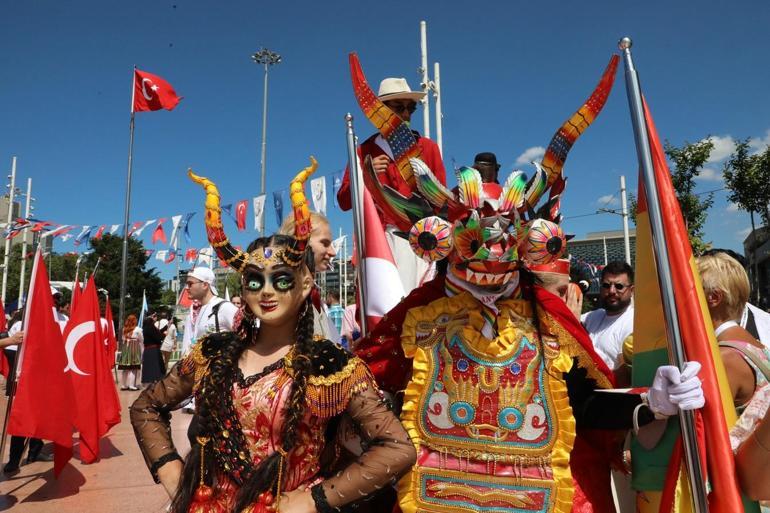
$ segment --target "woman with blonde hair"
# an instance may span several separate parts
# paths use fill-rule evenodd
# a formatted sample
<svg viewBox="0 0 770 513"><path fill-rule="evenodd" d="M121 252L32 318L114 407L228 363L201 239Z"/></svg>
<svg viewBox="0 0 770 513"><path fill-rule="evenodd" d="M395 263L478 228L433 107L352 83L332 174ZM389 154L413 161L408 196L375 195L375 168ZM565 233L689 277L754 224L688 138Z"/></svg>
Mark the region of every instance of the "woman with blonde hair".
<svg viewBox="0 0 770 513"><path fill-rule="evenodd" d="M120 384L123 391L130 390L135 391L139 388L136 386L138 373L141 367L143 337L142 328L138 326L137 317L132 314L127 317L124 323L123 331L119 348L120 353L117 362L118 368L121 372Z"/></svg>
<svg viewBox="0 0 770 513"><path fill-rule="evenodd" d="M767 411L770 373L770 353L746 330L738 324L749 297L750 286L746 272L739 262L725 253L717 253L697 258L697 263L708 307L724 364L736 409L741 416L730 432L732 448L738 452L738 471L743 490L755 498L770 498L770 489L756 479L758 469L763 468L757 457L764 461L764 466L770 468L770 450L756 451L755 444L761 449L765 447L753 433ZM746 457L747 448L753 452L753 457Z"/></svg>

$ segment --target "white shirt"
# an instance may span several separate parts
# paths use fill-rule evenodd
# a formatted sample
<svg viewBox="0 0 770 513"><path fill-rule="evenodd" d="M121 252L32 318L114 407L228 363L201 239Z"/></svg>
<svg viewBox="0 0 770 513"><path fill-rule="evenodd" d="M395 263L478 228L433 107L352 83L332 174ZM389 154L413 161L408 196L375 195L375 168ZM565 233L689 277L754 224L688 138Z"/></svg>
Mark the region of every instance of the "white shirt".
<svg viewBox="0 0 770 513"><path fill-rule="evenodd" d="M764 346L770 348L770 314L751 304L747 303L740 321L741 327L745 328L747 323L749 310L751 310L760 340Z"/></svg>
<svg viewBox="0 0 770 513"><path fill-rule="evenodd" d="M202 337L210 333L216 332L216 321L213 315L213 306L222 303L219 308L217 317L220 331L232 331L234 324L234 319L238 308L231 303L219 297L215 296L206 304L201 306L194 323L192 319L192 310L185 321L182 348L183 354L187 354L190 348Z"/></svg>
<svg viewBox="0 0 770 513"><path fill-rule="evenodd" d="M22 325L22 321L16 321L10 328L8 331L8 337L10 337L21 331ZM15 345L10 345L5 347L5 349L13 351L18 351L18 344L13 344Z"/></svg>
<svg viewBox="0 0 770 513"><path fill-rule="evenodd" d="M176 335L177 331L176 326L172 323L167 323L167 327L168 326L164 340L161 346L161 351L173 351L174 346L176 341Z"/></svg>
<svg viewBox="0 0 770 513"><path fill-rule="evenodd" d="M612 371L619 368L622 363L623 342L633 333L634 307L631 303L624 312L618 315L608 315L604 309L600 309L581 315L581 321L589 334L597 353Z"/></svg>

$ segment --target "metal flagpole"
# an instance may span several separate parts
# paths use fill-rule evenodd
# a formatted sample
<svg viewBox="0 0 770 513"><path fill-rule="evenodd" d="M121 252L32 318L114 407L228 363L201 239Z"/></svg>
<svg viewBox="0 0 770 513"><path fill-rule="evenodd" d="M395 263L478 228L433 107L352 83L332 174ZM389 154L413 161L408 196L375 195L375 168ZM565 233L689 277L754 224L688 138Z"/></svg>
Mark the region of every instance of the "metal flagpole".
<svg viewBox="0 0 770 513"><path fill-rule="evenodd" d="M347 237L343 241L343 251L344 261L343 259L344 265L343 275L344 283L343 289L344 303L346 307L348 304L348 277L347 273L348 269L347 244Z"/></svg>
<svg viewBox="0 0 770 513"><path fill-rule="evenodd" d="M627 93L639 162L646 194L656 266L666 321L667 336L669 344L669 356L671 363L681 369L685 360L674 294L666 237L663 228L661 208L657 194L657 188L644 113L639 78L634 66L630 50L632 43L631 38L625 37L620 40L619 45L624 57ZM690 411L680 411L679 415L689 484L692 491L693 505L696 513L708 512L708 504L702 467L698 453L694 413Z"/></svg>
<svg viewBox="0 0 770 513"><path fill-rule="evenodd" d="M25 276L27 244L27 235L30 231L25 227L22 233L21 267L20 272L20 280L18 302L18 308L22 308L24 306ZM29 218L31 214L31 199L32 179L28 177L25 210L25 220ZM0 315L4 315L1 311Z"/></svg>
<svg viewBox="0 0 770 513"><path fill-rule="evenodd" d="M10 230L12 224L13 214L13 209L15 189L16 165L17 160L16 156L12 156L12 167L11 174L9 177L11 181L8 196L7 225L7 229ZM11 247L11 238L7 236L5 243L5 249L3 269L1 298L4 305L6 301L6 295L9 265L9 259Z"/></svg>
<svg viewBox="0 0 770 513"><path fill-rule="evenodd" d="M358 281L358 293L360 300L360 325L362 336L367 335L366 317L367 293L365 268L366 264L366 258L363 231L363 179L356 149L356 140L353 125L353 117L349 112L345 117L347 129L347 139L351 189L354 231L357 253L357 260L356 273Z"/></svg>
<svg viewBox="0 0 770 513"><path fill-rule="evenodd" d="M625 257L626 263L631 264L630 241L628 221L629 214L627 204L627 196L626 192L625 175L620 175L621 199L621 213L623 220L624 241Z"/></svg>
<svg viewBox="0 0 770 513"><path fill-rule="evenodd" d="M443 157L443 128L441 96L440 75L440 65L437 61L434 65L434 82L433 86L436 112L436 142L439 148L440 153Z"/></svg>
<svg viewBox="0 0 770 513"><path fill-rule="evenodd" d="M430 83L428 73L427 38L426 21L420 21L420 33L421 63L420 69L421 77L421 88L426 94L421 101L423 105L423 135L430 138L430 110L429 103Z"/></svg>
<svg viewBox="0 0 770 513"><path fill-rule="evenodd" d="M345 264L345 260L338 258L338 261L341 261L341 265L338 265L338 298L340 302L342 299L342 268ZM342 239L342 229L340 226L339 231L339 235ZM341 240L344 241L344 239Z"/></svg>
<svg viewBox="0 0 770 513"><path fill-rule="evenodd" d="M124 216L124 229L122 249L121 268L120 296L119 305L119 321L117 333L121 342L122 342L123 327L125 315L125 300L127 292L127 269L129 226L129 219L131 195L131 185L132 163L134 139L135 117L134 105L135 101L135 80L136 66L134 66L134 71L132 74L132 86L129 143L125 201Z"/></svg>

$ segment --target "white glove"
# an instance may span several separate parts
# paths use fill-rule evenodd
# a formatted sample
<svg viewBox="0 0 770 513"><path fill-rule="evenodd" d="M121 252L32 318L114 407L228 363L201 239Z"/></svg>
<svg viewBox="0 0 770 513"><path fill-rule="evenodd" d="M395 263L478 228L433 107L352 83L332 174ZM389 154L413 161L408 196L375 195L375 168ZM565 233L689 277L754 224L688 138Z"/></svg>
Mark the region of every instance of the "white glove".
<svg viewBox="0 0 770 513"><path fill-rule="evenodd" d="M700 364L694 360L684 363L684 369L680 372L677 367L669 365L662 366L657 369L653 383L648 392L646 398L648 405L657 418L663 418L677 414L679 410L691 410L701 408L705 403L701 382L697 375L701 368Z"/></svg>

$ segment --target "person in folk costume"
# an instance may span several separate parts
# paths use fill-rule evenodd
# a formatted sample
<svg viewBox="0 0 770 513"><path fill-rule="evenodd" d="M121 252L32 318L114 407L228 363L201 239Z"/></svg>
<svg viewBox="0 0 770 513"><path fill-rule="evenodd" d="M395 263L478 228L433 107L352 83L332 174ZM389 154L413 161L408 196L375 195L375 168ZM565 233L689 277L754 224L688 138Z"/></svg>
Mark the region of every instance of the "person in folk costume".
<svg viewBox="0 0 770 513"><path fill-rule="evenodd" d="M309 297L313 284L313 253L307 248L311 227L303 185L314 166L301 172L290 185L297 229L295 236L275 235L254 240L244 252L233 248L223 230L218 192L213 182L190 173L191 178L206 189L206 225L208 238L220 258L242 275L243 304L233 332L211 333L196 344L191 354L175 365L164 379L148 387L130 408L131 421L148 467L156 481L162 483L172 499L171 511L178 513L241 513L333 511L344 505L361 501L404 473L415 461L415 451L397 417L388 409L366 364L331 341L313 339L313 311ZM199 429L195 443L184 463L173 447L169 429L169 412L189 395L195 395ZM337 450L332 442L338 419L343 413L354 419L370 446L357 460L334 475Z"/></svg>
<svg viewBox="0 0 770 513"><path fill-rule="evenodd" d="M456 193L446 189L422 161L403 154L409 166L403 168L406 182L414 184L408 194L377 185L370 162L364 163L365 180L378 206L397 220L400 231L406 234L415 253L429 260L445 262L447 272L409 294L357 345L356 354L369 364L382 389L400 398L402 420L418 453L418 462L398 484L398 504L404 513L503 511L529 512L612 511L611 496L595 500L587 490L577 491L569 466L577 432L589 429L625 429L703 405L697 363L689 362L682 373L672 367L659 368L654 385L645 395L596 392L613 386L613 375L594 350L586 331L562 299L537 284L530 267L558 260L567 247L560 225L559 200L565 184L561 171L569 148L599 113L611 89L618 60L615 55L590 99L558 130L530 180L516 170L502 184L485 183L475 168L460 168ZM372 101L372 96L354 75L355 91ZM539 199L550 189L547 201L538 209ZM383 105L375 104L373 111L382 112Z"/></svg>
<svg viewBox="0 0 770 513"><path fill-rule="evenodd" d="M331 268L331 260L336 254L332 244L332 236L329 221L324 215L310 210L309 214L312 226L312 230L308 244L314 256L315 272L325 272ZM315 284L310 296L314 311L314 334L318 337L336 342L340 342L340 334L328 315L328 310L322 299L320 288ZM288 235L295 233L296 227L295 217L293 213L284 219L278 231L279 234ZM314 169L317 164L312 158L312 165Z"/></svg>

